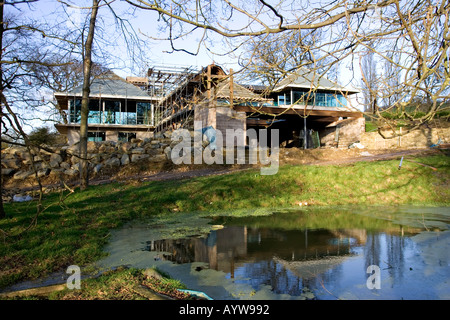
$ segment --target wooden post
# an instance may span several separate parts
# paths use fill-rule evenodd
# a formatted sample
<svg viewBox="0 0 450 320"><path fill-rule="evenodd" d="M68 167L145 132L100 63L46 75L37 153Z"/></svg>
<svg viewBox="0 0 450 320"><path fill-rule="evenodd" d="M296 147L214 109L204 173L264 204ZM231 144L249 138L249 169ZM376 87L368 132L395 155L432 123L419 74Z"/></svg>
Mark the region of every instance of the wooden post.
<svg viewBox="0 0 450 320"><path fill-rule="evenodd" d="M229 84L230 94L230 108L233 108L234 104L234 84L233 73L233 69L230 69L230 80Z"/></svg>
<svg viewBox="0 0 450 320"><path fill-rule="evenodd" d="M208 65L207 70L207 92L208 104L210 107L211 101L210 101L211 99L211 65Z"/></svg>

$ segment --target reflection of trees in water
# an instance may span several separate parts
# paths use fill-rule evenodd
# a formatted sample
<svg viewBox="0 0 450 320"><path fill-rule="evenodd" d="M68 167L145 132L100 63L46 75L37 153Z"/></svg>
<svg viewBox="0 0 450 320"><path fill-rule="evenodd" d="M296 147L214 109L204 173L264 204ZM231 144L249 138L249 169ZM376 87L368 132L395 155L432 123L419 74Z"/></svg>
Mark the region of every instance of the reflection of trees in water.
<svg viewBox="0 0 450 320"><path fill-rule="evenodd" d="M148 250L159 252L168 252L168 255L163 255L164 260L171 261L177 263L190 263L195 261L195 248L192 239L166 239L162 240L157 240L153 241L152 247Z"/></svg>
<svg viewBox="0 0 450 320"><path fill-rule="evenodd" d="M334 295L334 291L338 284L340 280L344 278L343 270L343 266L341 264L337 264L339 265L336 265L328 271L324 273L313 279L314 281L314 288L318 289L322 289L333 295Z"/></svg>
<svg viewBox="0 0 450 320"><path fill-rule="evenodd" d="M367 267L371 265L373 265L380 266L381 256L381 251L380 236L379 234L369 233L367 236L366 240L366 244L364 248L365 267L364 272L366 272Z"/></svg>
<svg viewBox="0 0 450 320"><path fill-rule="evenodd" d="M393 284L397 284L402 282L405 262L404 256L405 242L405 238L397 236L389 235L387 237L387 254L388 272L393 281Z"/></svg>
<svg viewBox="0 0 450 320"><path fill-rule="evenodd" d="M262 261L257 261L250 263L245 263L235 270L236 283L240 278L244 279L243 282L249 283L255 289L259 289L261 285L267 285L271 286L274 293L281 294L289 294L295 296L301 295L303 287L302 279L296 276L282 265L273 260L266 260Z"/></svg>
<svg viewBox="0 0 450 320"><path fill-rule="evenodd" d="M403 274L405 265L405 247L408 240L401 236L381 233L379 234L368 234L366 245L364 249L365 267L366 268L370 265L376 265L383 269L387 269L387 271L392 280L393 285L401 282L403 278Z"/></svg>

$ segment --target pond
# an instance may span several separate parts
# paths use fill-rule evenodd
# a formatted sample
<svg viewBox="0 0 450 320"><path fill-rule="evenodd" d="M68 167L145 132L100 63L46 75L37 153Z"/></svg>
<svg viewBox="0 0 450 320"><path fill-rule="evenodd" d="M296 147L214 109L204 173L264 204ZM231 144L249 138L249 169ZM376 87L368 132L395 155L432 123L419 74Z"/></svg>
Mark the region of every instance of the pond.
<svg viewBox="0 0 450 320"><path fill-rule="evenodd" d="M194 214L160 218L149 222L135 222L113 233L108 249L110 255L98 263L102 268L126 265L142 268L155 266L182 281L191 289L202 291L214 299L450 299L450 209L446 207L391 207L349 208L309 208L296 211L290 210L278 210L269 215L240 217L218 216L205 218Z"/></svg>

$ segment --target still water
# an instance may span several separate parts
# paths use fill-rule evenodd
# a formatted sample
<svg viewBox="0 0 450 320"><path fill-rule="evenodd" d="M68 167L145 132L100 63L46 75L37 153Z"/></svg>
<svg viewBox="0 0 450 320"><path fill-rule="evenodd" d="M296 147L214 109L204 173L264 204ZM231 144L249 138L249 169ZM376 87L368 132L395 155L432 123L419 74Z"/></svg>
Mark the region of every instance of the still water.
<svg viewBox="0 0 450 320"><path fill-rule="evenodd" d="M210 228L206 233L200 222L193 217L186 223L149 224L144 228L136 225L127 227L114 237L110 247L110 259L114 259L115 254L122 255L121 263L142 267L156 266L187 284L191 289L203 291L215 299L450 299L450 208L430 208L404 207L360 209L342 208L276 212L270 215L239 218L215 217L204 220ZM132 255L125 254L126 250Z"/></svg>

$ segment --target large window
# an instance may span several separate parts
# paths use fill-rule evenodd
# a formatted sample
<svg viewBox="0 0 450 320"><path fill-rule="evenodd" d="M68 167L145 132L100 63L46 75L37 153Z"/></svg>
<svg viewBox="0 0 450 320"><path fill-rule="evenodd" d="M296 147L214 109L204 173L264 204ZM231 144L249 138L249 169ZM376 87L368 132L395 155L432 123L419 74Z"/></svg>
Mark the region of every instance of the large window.
<svg viewBox="0 0 450 320"><path fill-rule="evenodd" d="M319 106L327 106L326 94L320 93L316 93L315 100L316 105Z"/></svg>
<svg viewBox="0 0 450 320"><path fill-rule="evenodd" d="M90 99L89 103L88 122L90 124L128 124L133 125L137 124L152 125L154 121L152 114L152 104L148 102L124 101L110 100ZM69 119L70 123L81 123L81 98L69 100Z"/></svg>
<svg viewBox="0 0 450 320"><path fill-rule="evenodd" d="M306 91L294 90L293 95L294 104L304 105L307 102L308 105L328 107L342 107L347 105L347 99L341 94L329 93L317 92L315 93Z"/></svg>
<svg viewBox="0 0 450 320"><path fill-rule="evenodd" d="M297 91L293 91L293 103L296 104L304 104L305 99L304 96L304 92Z"/></svg>

